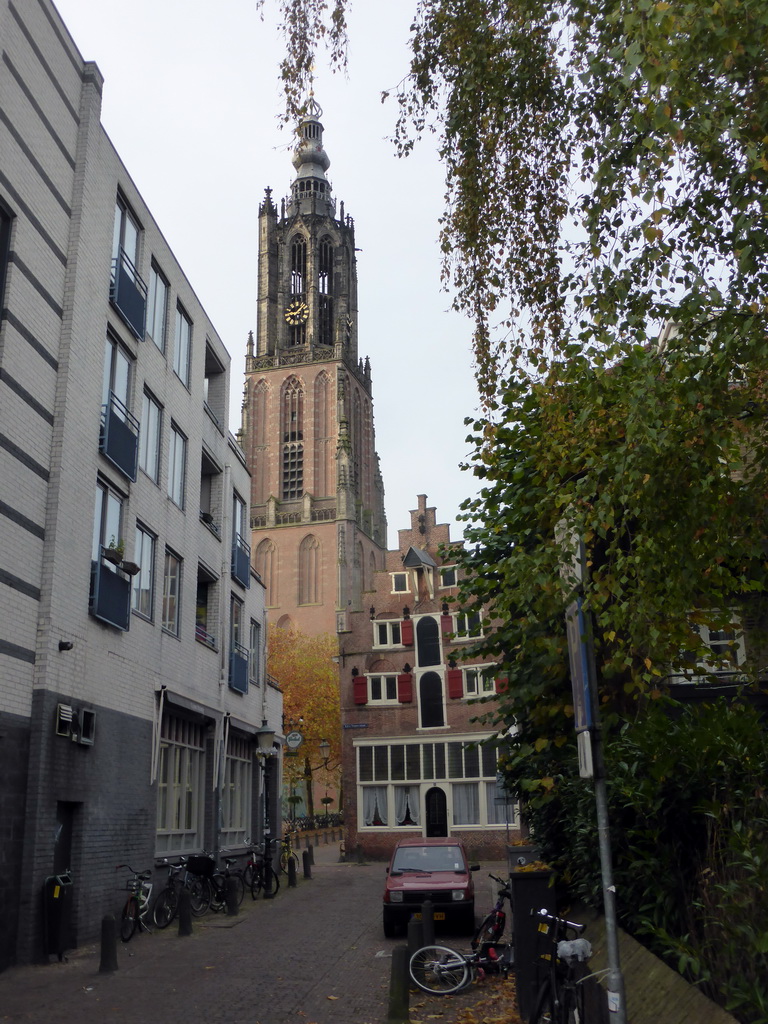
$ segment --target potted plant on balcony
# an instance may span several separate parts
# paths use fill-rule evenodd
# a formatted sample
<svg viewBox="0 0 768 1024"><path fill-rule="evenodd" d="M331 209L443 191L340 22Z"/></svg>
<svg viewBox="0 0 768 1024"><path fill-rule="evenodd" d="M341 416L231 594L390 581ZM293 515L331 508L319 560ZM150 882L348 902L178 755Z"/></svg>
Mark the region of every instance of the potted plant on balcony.
<svg viewBox="0 0 768 1024"><path fill-rule="evenodd" d="M122 539L116 540L115 536L113 535L108 546L102 548L102 552L105 559L115 565L120 565L123 559L124 551L124 542Z"/></svg>

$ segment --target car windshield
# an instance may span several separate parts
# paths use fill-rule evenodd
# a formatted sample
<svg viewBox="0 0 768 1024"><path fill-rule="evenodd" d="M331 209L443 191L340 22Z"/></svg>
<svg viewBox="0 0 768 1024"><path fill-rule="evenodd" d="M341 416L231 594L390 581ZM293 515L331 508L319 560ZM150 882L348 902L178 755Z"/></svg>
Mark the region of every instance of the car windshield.
<svg viewBox="0 0 768 1024"><path fill-rule="evenodd" d="M465 871L464 859L458 846L408 846L397 850L395 856L392 867L392 871L403 872Z"/></svg>

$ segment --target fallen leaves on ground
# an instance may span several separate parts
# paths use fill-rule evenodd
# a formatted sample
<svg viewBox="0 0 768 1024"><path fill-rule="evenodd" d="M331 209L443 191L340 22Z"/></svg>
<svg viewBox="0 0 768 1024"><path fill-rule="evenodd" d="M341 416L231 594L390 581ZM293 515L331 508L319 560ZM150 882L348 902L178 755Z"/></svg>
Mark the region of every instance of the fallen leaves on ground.
<svg viewBox="0 0 768 1024"><path fill-rule="evenodd" d="M410 1024L425 1024L429 1021L439 1020L445 1024L523 1024L517 1008L514 982L500 978L488 978L472 984L457 994L431 996L420 990L411 989Z"/></svg>

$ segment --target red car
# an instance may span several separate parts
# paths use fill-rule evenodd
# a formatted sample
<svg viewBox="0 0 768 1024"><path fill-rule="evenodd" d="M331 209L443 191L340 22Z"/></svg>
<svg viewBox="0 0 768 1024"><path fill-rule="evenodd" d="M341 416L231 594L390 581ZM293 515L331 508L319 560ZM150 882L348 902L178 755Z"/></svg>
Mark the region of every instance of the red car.
<svg viewBox="0 0 768 1024"><path fill-rule="evenodd" d="M474 927L474 886L471 872L479 869L479 865L469 865L464 844L460 839L448 837L435 838L409 837L400 839L393 852L389 866L383 899L383 928L386 937L394 937L398 927L405 927L412 915L420 913L422 903L429 899L433 904L435 921L455 921L469 933Z"/></svg>

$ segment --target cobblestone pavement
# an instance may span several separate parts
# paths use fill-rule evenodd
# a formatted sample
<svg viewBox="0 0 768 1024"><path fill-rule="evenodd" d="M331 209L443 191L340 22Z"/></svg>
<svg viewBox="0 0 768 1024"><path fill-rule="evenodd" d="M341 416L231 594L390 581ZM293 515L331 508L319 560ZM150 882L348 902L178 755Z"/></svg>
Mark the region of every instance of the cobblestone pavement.
<svg viewBox="0 0 768 1024"><path fill-rule="evenodd" d="M399 940L384 940L381 927L381 901L385 864L339 864L337 846L317 847L311 881L301 877L295 890L283 885L275 900L253 902L247 894L238 916L212 915L194 923L194 935L179 939L175 921L166 931L137 935L127 944L118 943L118 971L99 975L100 948L96 945L73 952L65 963L12 968L0 974L0 1021L57 1024L118 1024L156 1021L171 1024L381 1024L387 1017L392 950ZM482 873L478 878L478 908L487 902Z"/></svg>

